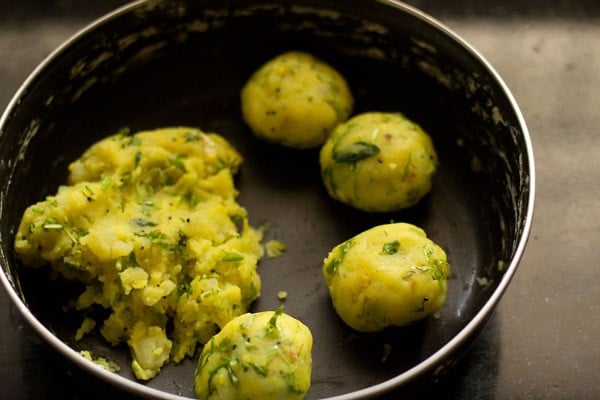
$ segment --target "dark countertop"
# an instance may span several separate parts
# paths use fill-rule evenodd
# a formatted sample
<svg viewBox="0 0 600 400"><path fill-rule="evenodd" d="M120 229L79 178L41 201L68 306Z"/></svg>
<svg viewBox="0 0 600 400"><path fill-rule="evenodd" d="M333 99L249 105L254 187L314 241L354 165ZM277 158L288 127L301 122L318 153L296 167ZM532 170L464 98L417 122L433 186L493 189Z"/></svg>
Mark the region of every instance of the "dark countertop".
<svg viewBox="0 0 600 400"><path fill-rule="evenodd" d="M525 255L516 275L491 319L466 356L449 375L434 387L420 390L449 399L600 399L600 345L600 319L595 316L600 304L600 279L597 272L600 249L600 160L596 153L600 150L600 95L600 3L594 0L528 0L483 1L471 0L408 0L448 26L476 47L492 64L508 84L521 107L532 137L537 169L537 197L533 229ZM39 62L58 44L97 17L123 3L115 0L61 1L22 0L0 3L0 107L4 108L21 83ZM4 289L0 287L0 399L92 399L125 397L95 378L79 375L52 349L42 342L10 303Z"/></svg>

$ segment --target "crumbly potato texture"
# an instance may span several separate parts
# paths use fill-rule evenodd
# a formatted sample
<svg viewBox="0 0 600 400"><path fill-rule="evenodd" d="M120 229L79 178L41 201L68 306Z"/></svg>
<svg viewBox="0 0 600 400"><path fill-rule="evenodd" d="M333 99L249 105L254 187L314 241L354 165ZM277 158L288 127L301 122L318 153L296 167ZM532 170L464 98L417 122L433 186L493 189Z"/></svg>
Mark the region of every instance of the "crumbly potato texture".
<svg viewBox="0 0 600 400"><path fill-rule="evenodd" d="M249 399L300 400L304 398L310 386L312 363L312 336L309 328L298 320L283 312L281 307L276 311L267 311L256 313L247 313L232 320L205 345L197 367L195 379L195 393L198 398L209 400L242 400Z"/></svg>
<svg viewBox="0 0 600 400"><path fill-rule="evenodd" d="M262 256L261 233L249 225L246 210L236 202L237 191L234 185L233 176L243 159L228 142L219 135L205 133L196 128L179 127L132 133L126 129L93 145L77 160L69 166L69 184L60 187L57 193L26 209L15 239L15 249L23 264L35 267L47 264L61 276L84 283L85 288L74 304L78 311L101 307L110 311L109 317L99 323L101 335L112 344L127 343L131 351L133 370L138 379L151 379L170 360L177 362L194 353L198 343L204 343L231 319L246 312L249 305L260 295L261 283L256 270L258 260ZM78 334L87 333L93 326L87 317Z"/></svg>
<svg viewBox="0 0 600 400"><path fill-rule="evenodd" d="M450 270L444 250L428 238L422 229L411 224L403 223L394 223L377 226L361 233L335 247L324 260L323 275L329 290L334 308L343 321L352 328L364 332L380 331L389 326L403 326L422 319L438 311L445 303L447 287L447 280Z"/></svg>
<svg viewBox="0 0 600 400"><path fill-rule="evenodd" d="M241 94L242 115L247 124L256 135L266 140L295 148L309 148L321 145L336 125L346 120L351 113L353 106L353 98L348 85L343 76L335 69L321 60L308 53L296 51L289 51L270 60L253 73L243 88Z"/></svg>
<svg viewBox="0 0 600 400"><path fill-rule="evenodd" d="M336 128L321 149L320 156L321 175L328 193L335 199L361 210L371 212L388 212L400 210L414 205L430 191L433 177L437 168L437 155L430 137L420 126L398 113L369 112L357 115Z"/></svg>

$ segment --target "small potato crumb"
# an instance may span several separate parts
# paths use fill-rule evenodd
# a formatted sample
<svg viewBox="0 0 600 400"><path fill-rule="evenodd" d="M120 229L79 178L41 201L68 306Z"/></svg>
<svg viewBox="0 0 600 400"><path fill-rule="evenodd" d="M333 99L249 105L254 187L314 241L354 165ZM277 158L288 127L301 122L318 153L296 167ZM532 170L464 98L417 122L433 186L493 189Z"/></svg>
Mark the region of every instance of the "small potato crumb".
<svg viewBox="0 0 600 400"><path fill-rule="evenodd" d="M87 317L85 317L80 327L76 332L75 336L75 340L77 341L81 340L84 336L92 331L96 326L96 321L91 318Z"/></svg>
<svg viewBox="0 0 600 400"><path fill-rule="evenodd" d="M270 240L265 243L265 248L266 254L268 258L275 258L281 256L286 251L286 247L285 244L279 241L275 240Z"/></svg>
<svg viewBox="0 0 600 400"><path fill-rule="evenodd" d="M499 260L497 263L497 267L498 271L504 271L504 270L506 267L506 262L502 260Z"/></svg>
<svg viewBox="0 0 600 400"><path fill-rule="evenodd" d="M278 299L282 301L286 300L288 295L287 291L279 291L277 294Z"/></svg>
<svg viewBox="0 0 600 400"><path fill-rule="evenodd" d="M107 360L106 358L100 357L95 358L89 350L83 350L79 352L83 357L107 370L111 372L119 372L120 370L119 365L112 361Z"/></svg>
<svg viewBox="0 0 600 400"><path fill-rule="evenodd" d="M490 280L486 277L477 277L476 280L480 287L486 287L490 285L491 284L491 280Z"/></svg>

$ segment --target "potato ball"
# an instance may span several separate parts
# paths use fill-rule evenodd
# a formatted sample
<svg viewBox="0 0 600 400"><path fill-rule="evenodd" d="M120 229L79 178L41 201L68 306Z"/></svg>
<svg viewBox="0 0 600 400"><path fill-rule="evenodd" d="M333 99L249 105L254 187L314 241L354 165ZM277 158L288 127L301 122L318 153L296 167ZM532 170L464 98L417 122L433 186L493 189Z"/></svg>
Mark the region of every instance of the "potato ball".
<svg viewBox="0 0 600 400"><path fill-rule="evenodd" d="M276 311L269 311L254 313L247 313L235 318L225 325L205 346L200 357L196 371L194 386L196 396L201 399L230 399L234 400L255 399L303 399L310 386L312 363L312 336L309 328L296 319L283 312L283 306Z"/></svg>
<svg viewBox="0 0 600 400"><path fill-rule="evenodd" d="M377 226L361 233L334 248L324 261L323 272L335 310L344 322L355 330L366 332L380 331L389 326L403 326L432 314L441 308L446 301L447 279L450 268L443 249L430 240L422 229L408 223L394 223Z"/></svg>
<svg viewBox="0 0 600 400"><path fill-rule="evenodd" d="M389 113L371 112L355 116L335 129L322 148L320 154L320 161L322 178L329 194L335 199L359 209L371 212L389 212L409 207L415 204L430 191L432 179L437 167L437 156L430 138L422 128L399 113Z"/></svg>
<svg viewBox="0 0 600 400"><path fill-rule="evenodd" d="M282 54L267 62L253 74L243 88L241 94L242 115L247 124L256 135L266 140L295 148L308 148L320 146L336 126L348 118L352 110L353 100L349 87L340 73L324 62L307 53L294 51Z"/></svg>

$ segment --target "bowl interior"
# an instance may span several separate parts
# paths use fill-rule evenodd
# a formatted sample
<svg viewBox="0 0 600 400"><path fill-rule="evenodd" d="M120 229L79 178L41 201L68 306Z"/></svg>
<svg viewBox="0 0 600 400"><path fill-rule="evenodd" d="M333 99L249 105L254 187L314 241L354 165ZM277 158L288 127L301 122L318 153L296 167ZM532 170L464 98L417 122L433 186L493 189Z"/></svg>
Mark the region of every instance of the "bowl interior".
<svg viewBox="0 0 600 400"><path fill-rule="evenodd" d="M530 191L526 139L517 114L501 83L473 53L422 17L398 4L379 2L331 1L271 2L238 0L235 7L225 7L222 2L147 2L128 7L86 31L46 63L30 81L5 116L0 136L2 268L23 302L51 332L75 349L87 349L121 363L121 376L133 379L126 347L112 348L96 335L75 343L74 334L82 315L63 313L63 306L82 289L64 281L48 282L49 274L20 267L12 251L13 236L25 207L52 193L66 180L67 165L92 143L125 127L138 130L177 125L195 126L224 135L246 158L237 180L240 203L247 208L253 225L269 224L266 239L282 240L288 248L283 257L262 260L259 265L264 290L252 310L274 309L280 305L276 292L287 290L286 311L309 326L314 336L313 379L309 399L341 395L387 381L413 368L440 350L476 316L499 286L523 236ZM400 111L421 125L432 137L441 161L431 193L412 209L390 214L370 214L351 209L329 198L320 180L317 150L291 150L257 140L241 120L239 90L254 69L272 56L293 49L308 51L329 62L347 78L355 97L355 113L367 111ZM446 250L452 266L447 302L439 316L405 328L393 328L377 334L359 334L346 327L334 313L321 274L322 260L333 246L366 229L392 220L415 223ZM169 366L146 386L191 397L195 360Z"/></svg>

